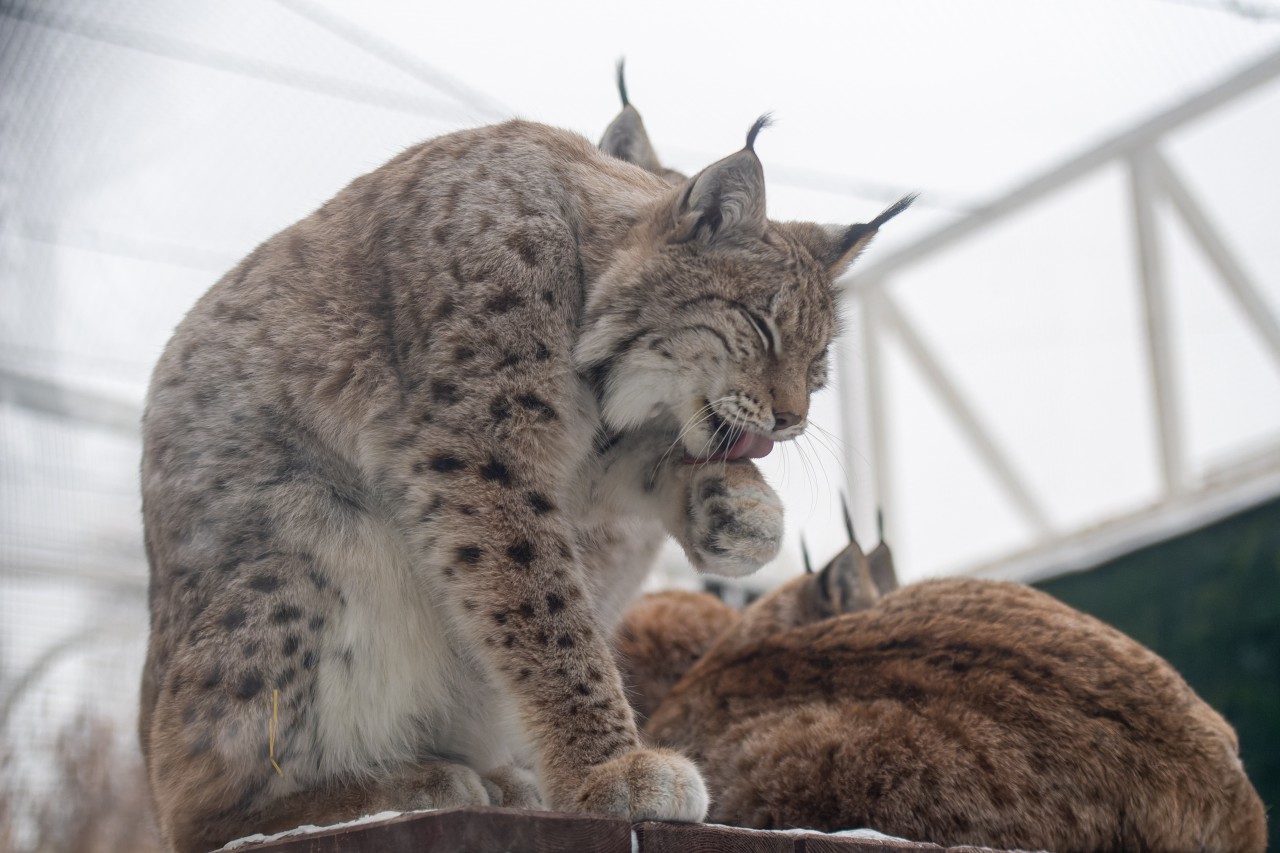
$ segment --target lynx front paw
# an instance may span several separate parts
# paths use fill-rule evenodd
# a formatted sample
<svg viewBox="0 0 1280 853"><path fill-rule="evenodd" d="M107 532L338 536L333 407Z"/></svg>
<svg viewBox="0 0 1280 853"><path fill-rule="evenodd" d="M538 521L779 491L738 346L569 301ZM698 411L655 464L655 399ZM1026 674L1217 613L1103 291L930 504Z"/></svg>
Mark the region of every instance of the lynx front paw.
<svg viewBox="0 0 1280 853"><path fill-rule="evenodd" d="M662 750L636 750L593 768L577 794L576 809L583 812L627 818L632 821L651 820L695 822L704 819L708 806L708 796L703 780L694 765L678 753Z"/></svg>
<svg viewBox="0 0 1280 853"><path fill-rule="evenodd" d="M762 479L755 465L746 461L701 467L692 479L688 504L686 554L698 570L713 574L734 577L754 572L777 555L783 538L783 509L777 494Z"/></svg>

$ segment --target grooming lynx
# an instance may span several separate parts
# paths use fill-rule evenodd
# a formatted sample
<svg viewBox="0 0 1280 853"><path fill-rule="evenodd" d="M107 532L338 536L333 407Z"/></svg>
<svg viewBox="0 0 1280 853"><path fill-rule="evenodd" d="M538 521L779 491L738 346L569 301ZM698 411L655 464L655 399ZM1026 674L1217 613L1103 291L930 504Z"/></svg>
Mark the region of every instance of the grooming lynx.
<svg viewBox="0 0 1280 853"><path fill-rule="evenodd" d="M819 573L796 579L738 614L706 594L667 592L641 599L625 615L619 631L620 663L651 742L679 750L699 762L712 797L711 820L748 827L866 828L947 846L970 845L1074 853L1117 851L1260 853L1266 848L1265 810L1242 769L1235 733L1163 660L1124 635L1028 586L973 580L937 580L897 589L891 555L883 543L865 557L854 543Z"/></svg>
<svg viewBox="0 0 1280 853"><path fill-rule="evenodd" d="M694 766L675 752L643 749L608 646L618 615L644 576L663 535L673 535L697 568L731 576L753 571L775 555L782 531L782 507L751 460L804 431L810 393L822 384L835 320L832 282L906 199L867 224L838 229L767 221L753 126L744 149L675 184L598 151L576 134L517 121L428 140L354 182L315 213L265 242L207 293L178 327L154 373L144 420L143 505L153 626L142 686L140 735L163 836L172 848L194 852L248 832L339 820L390 808L492 804L693 821L705 814L706 791Z"/></svg>

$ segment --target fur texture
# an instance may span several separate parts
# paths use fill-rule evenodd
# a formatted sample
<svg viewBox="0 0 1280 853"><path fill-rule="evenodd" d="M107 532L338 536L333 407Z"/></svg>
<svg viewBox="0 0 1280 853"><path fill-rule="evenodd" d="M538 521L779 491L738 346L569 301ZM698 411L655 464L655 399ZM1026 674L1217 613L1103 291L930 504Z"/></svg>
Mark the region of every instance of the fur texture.
<svg viewBox="0 0 1280 853"><path fill-rule="evenodd" d="M876 229L855 225L835 237L817 226L766 220L761 164L749 147L676 184L599 151L578 135L517 121L428 140L353 183L309 217L268 240L211 289L180 324L154 372L144 421L143 510L151 580L152 631L142 685L140 735L163 836L174 849L198 851L247 832L344 819L380 809L493 803L683 821L702 818L707 796L694 765L673 752L643 749L608 646L618 615L645 574L663 535L675 536L697 568L735 576L754 570L775 555L782 532L782 507L750 459L805 429L809 394L821 384L835 319L832 282Z"/></svg>
<svg viewBox="0 0 1280 853"><path fill-rule="evenodd" d="M1261 853L1266 847L1265 812L1241 765L1235 733L1160 657L1106 625L1026 586L975 580L934 580L880 595L896 587L889 553L882 543L867 559L854 544L821 572L795 580L739 613L690 593L668 593L633 606L621 624L619 647L623 674L652 713L646 732L653 743L680 750L699 762L712 795L710 818L717 822L757 828L805 827L829 830L863 827L947 846L973 845L1026 850ZM708 642L709 626L729 625Z"/></svg>

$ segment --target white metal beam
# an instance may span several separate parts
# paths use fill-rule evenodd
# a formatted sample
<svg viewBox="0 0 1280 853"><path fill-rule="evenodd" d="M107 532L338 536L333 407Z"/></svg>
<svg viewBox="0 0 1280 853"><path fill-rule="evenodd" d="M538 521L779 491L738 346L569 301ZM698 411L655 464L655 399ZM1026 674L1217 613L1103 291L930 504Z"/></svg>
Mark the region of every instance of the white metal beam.
<svg viewBox="0 0 1280 853"><path fill-rule="evenodd" d="M1150 146L1163 136L1231 100L1280 76L1280 50L1276 50L1213 87L1192 97L1175 107L1148 119L1030 180L960 220L940 228L898 251L854 270L844 281L844 286L859 289L878 286L884 282L889 273L913 264L1010 215L1102 166Z"/></svg>
<svg viewBox="0 0 1280 853"><path fill-rule="evenodd" d="M1163 262L1154 207L1156 178L1149 155L1144 152L1130 157L1129 171L1145 335L1153 399L1154 420L1161 478L1165 494L1177 493L1185 486L1186 476L1185 456L1171 339L1169 310L1163 272Z"/></svg>
<svg viewBox="0 0 1280 853"><path fill-rule="evenodd" d="M1171 165L1156 148L1149 153L1149 165L1159 184L1212 265L1217 271L1227 292L1234 300L1244 319L1257 334L1280 371L1280 325L1273 311L1212 225L1203 208Z"/></svg>
<svg viewBox="0 0 1280 853"><path fill-rule="evenodd" d="M866 303L875 305L875 316L885 328L893 331L929 386L1009 499L1014 508L1037 536L1049 536L1053 531L1047 515L1026 482L992 437L990 432L947 373L884 288L864 293Z"/></svg>

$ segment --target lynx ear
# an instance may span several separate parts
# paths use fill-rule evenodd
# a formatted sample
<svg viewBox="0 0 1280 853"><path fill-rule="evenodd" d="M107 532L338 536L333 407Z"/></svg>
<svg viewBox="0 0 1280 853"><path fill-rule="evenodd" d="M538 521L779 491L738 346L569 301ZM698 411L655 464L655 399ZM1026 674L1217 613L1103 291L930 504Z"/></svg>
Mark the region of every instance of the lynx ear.
<svg viewBox="0 0 1280 853"><path fill-rule="evenodd" d="M820 226L825 233L824 245L812 247L819 262L826 266L833 278L841 275L867 245L883 224L908 208L917 198L917 194L910 194L896 202L868 223L856 224L848 227L840 226Z"/></svg>
<svg viewBox="0 0 1280 853"><path fill-rule="evenodd" d="M606 129L598 147L605 153L654 173L661 174L664 170L649 139L640 114L629 102L626 91L623 60L619 60L617 67L617 83L623 107L620 113Z"/></svg>
<svg viewBox="0 0 1280 853"><path fill-rule="evenodd" d="M753 147L757 133L770 122L767 115L757 120L749 132L744 149L709 166L686 183L679 196L674 215L672 238L675 242L698 240L708 244L721 241L738 241L758 238L764 231L766 223L763 169Z"/></svg>
<svg viewBox="0 0 1280 853"><path fill-rule="evenodd" d="M899 582L896 573L895 563L890 549L884 537L883 512L877 511L877 522L880 541L877 545L867 556L868 565L871 577L881 595L885 595L899 588Z"/></svg>

